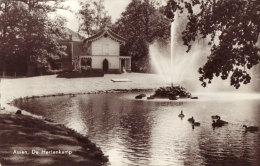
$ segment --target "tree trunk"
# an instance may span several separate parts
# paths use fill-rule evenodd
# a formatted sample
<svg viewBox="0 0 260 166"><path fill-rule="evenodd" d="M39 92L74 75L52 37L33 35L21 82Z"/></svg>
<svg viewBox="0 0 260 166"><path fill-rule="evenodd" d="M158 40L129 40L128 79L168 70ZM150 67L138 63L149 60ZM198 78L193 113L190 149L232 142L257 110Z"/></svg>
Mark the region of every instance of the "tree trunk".
<svg viewBox="0 0 260 166"><path fill-rule="evenodd" d="M27 69L26 76L29 77L34 75L34 69L33 65L30 60L30 58L31 57L27 56Z"/></svg>
<svg viewBox="0 0 260 166"><path fill-rule="evenodd" d="M2 60L3 58L2 65L2 69L3 73L2 74L4 75L2 75L4 78L6 71L6 66L5 55L3 55L3 56Z"/></svg>

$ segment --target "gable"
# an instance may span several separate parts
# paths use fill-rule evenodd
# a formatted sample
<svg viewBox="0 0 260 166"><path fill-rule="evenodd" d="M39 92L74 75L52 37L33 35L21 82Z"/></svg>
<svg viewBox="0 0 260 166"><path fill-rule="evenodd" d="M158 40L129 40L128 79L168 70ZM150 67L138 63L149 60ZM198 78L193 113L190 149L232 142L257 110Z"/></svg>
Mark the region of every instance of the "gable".
<svg viewBox="0 0 260 166"><path fill-rule="evenodd" d="M100 31L94 35L88 38L83 41L84 43L89 42L93 42L103 37L108 37L117 42L120 44L125 44L125 42L126 40L122 37L115 33L111 30L109 28L105 27L102 31Z"/></svg>
<svg viewBox="0 0 260 166"><path fill-rule="evenodd" d="M119 55L120 44L117 42L108 37L104 37L104 36L100 38L99 39L92 42L92 55Z"/></svg>

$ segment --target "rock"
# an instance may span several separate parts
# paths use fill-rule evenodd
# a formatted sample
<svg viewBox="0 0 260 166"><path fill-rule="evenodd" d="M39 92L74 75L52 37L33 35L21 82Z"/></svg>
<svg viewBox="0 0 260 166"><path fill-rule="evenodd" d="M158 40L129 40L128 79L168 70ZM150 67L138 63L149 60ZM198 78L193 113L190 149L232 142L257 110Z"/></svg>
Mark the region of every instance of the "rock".
<svg viewBox="0 0 260 166"><path fill-rule="evenodd" d="M142 99L142 96L138 95L134 97L136 98L134 99Z"/></svg>
<svg viewBox="0 0 260 166"><path fill-rule="evenodd" d="M146 97L146 94L139 94L139 96Z"/></svg>
<svg viewBox="0 0 260 166"><path fill-rule="evenodd" d="M17 110L15 114L17 115L21 115L22 113L22 111L21 110Z"/></svg>
<svg viewBox="0 0 260 166"><path fill-rule="evenodd" d="M177 100L177 97L173 96L169 97L169 100Z"/></svg>
<svg viewBox="0 0 260 166"><path fill-rule="evenodd" d="M150 96L146 98L149 100L156 99L153 97L155 96Z"/></svg>
<svg viewBox="0 0 260 166"><path fill-rule="evenodd" d="M94 155L94 158L101 159L102 159L103 155L104 154L100 151L99 150L95 151L93 155Z"/></svg>
<svg viewBox="0 0 260 166"><path fill-rule="evenodd" d="M49 122L54 123L54 121L50 119L46 118L44 119Z"/></svg>

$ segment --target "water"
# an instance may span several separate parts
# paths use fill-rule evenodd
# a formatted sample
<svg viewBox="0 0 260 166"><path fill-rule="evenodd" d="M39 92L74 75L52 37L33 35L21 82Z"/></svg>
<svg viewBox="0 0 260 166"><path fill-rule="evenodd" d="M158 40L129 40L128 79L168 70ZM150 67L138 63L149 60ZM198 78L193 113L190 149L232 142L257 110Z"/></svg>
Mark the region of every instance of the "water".
<svg viewBox="0 0 260 166"><path fill-rule="evenodd" d="M76 130L82 134L86 135L101 148L104 153L109 156L111 166L142 166L197 165L251 165L256 166L260 165L260 131L255 133L245 132L242 126L245 124L249 126L251 125L260 126L260 94L232 93L205 93L197 94L200 100L181 100L177 101L159 100L150 101L144 100L134 100L135 93L100 94L80 95L74 97L64 96L36 99L32 99L19 103L18 106L31 112L54 120ZM211 115L220 115L222 119L230 122L227 126L213 129L211 125L212 122ZM201 126L193 128L187 120L192 115L196 121L201 122ZM183 110L185 116L182 121L177 115Z"/></svg>

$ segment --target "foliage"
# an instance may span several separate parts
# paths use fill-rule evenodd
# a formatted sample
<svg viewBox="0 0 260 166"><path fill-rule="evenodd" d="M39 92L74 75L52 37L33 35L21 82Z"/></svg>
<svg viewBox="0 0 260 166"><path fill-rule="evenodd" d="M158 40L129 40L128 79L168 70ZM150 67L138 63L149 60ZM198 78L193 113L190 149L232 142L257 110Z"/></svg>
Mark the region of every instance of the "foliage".
<svg viewBox="0 0 260 166"><path fill-rule="evenodd" d="M63 27L64 19L61 18L51 19L48 16L49 12L55 11L55 7L61 0L57 1L52 5L48 5L48 1L44 0L33 0L29 1L17 0L2 0L0 3L1 8L0 9L0 50L4 65L5 69L5 58L12 59L19 57L23 57L26 59L27 71L27 75L32 75L33 67L41 68L43 69L47 67L47 58L51 56L58 55L62 56L65 53L63 47L59 44L59 40L63 35Z"/></svg>
<svg viewBox="0 0 260 166"><path fill-rule="evenodd" d="M169 98L169 97L174 98L180 97L181 98L187 98L191 97L191 93L189 92L184 88L180 86L169 86L167 87L161 87L155 91L154 97Z"/></svg>
<svg viewBox="0 0 260 166"><path fill-rule="evenodd" d="M62 73L57 76L57 78L79 78L94 77L104 77L104 73L102 72L97 72L93 71L91 72L70 72Z"/></svg>
<svg viewBox="0 0 260 166"><path fill-rule="evenodd" d="M132 0L128 6L127 5L126 11L121 14L121 18L117 21L113 27L114 31L118 33L127 39L127 43L123 49L124 54L132 57L132 71L139 71L144 72L149 71L149 44L157 40L164 42L168 41L170 33L170 23L169 19L165 18L165 17L161 11L156 5L155 1L149 0Z"/></svg>
<svg viewBox="0 0 260 166"><path fill-rule="evenodd" d="M211 52L205 65L198 70L201 75L200 80L204 87L211 82L214 76L219 77L219 76L224 80L230 77L231 85L239 89L241 83L246 84L250 82L251 78L248 71L254 66L258 64L260 60L259 50L257 43L260 31L260 0L190 0L168 0L167 9L165 13L169 18L173 19L175 14L186 13L188 20L186 27L186 29L182 32L184 45L187 45L189 51L194 41L198 38L208 38L211 40L207 43L211 48Z"/></svg>
<svg viewBox="0 0 260 166"><path fill-rule="evenodd" d="M83 21L80 26L80 31L87 34L89 36L94 34L101 29L102 29L106 26L110 26L112 24L111 21L111 16L108 15L107 12L104 7L104 0L89 0L87 1L81 1L80 6L81 4L81 9L79 12L80 17L82 20Z"/></svg>

